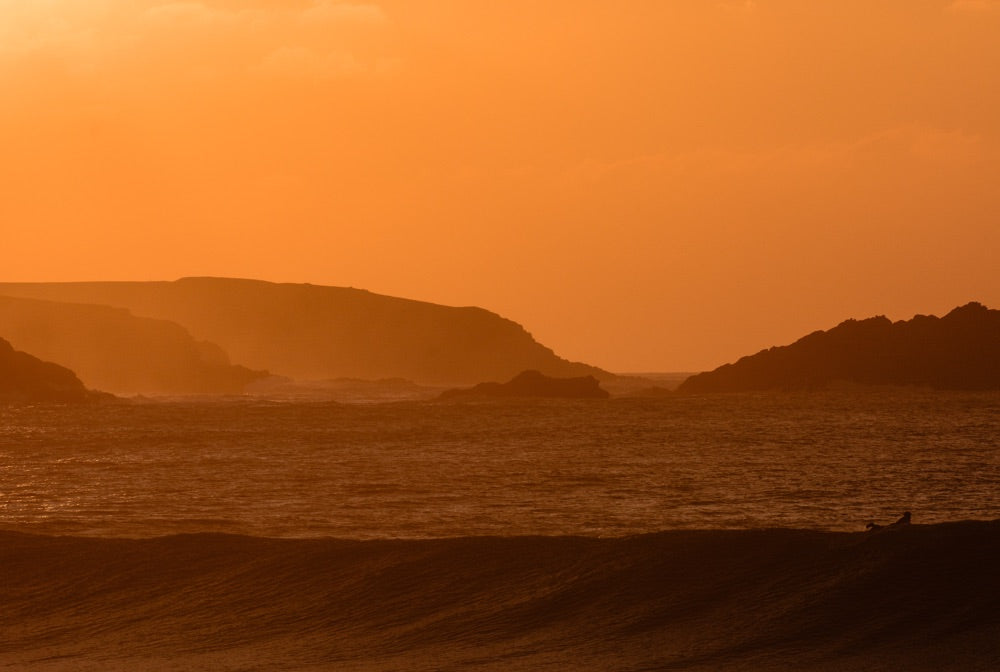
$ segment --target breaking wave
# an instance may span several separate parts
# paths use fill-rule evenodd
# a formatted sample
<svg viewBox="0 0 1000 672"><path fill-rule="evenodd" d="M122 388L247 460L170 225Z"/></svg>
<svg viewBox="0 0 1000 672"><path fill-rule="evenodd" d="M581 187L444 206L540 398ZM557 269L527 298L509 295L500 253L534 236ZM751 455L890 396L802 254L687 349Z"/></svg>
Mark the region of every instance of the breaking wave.
<svg viewBox="0 0 1000 672"><path fill-rule="evenodd" d="M1000 521L914 526L865 534L790 530L673 531L622 538L548 537L479 537L427 540L275 539L207 534L140 539L52 537L0 531L0 665L29 670L95 669L368 670L494 669L498 670L941 669L996 669L1000 645Z"/></svg>

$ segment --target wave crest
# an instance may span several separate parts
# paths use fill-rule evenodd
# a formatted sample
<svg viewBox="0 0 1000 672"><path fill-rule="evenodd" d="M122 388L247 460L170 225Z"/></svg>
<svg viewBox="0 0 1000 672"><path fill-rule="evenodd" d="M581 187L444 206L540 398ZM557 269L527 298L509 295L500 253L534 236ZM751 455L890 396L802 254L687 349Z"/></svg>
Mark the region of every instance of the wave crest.
<svg viewBox="0 0 1000 672"><path fill-rule="evenodd" d="M182 535L149 539L92 539L0 532L0 604L0 663L32 669L59 669L69 661L99 661L102 669L144 668L295 669L337 664L338 669L539 669L547 666L589 669L865 669L888 665L911 669L991 669L1000 656L1000 521L917 526L871 534L787 530L677 531L623 538L537 537L365 541L270 539L213 534Z"/></svg>

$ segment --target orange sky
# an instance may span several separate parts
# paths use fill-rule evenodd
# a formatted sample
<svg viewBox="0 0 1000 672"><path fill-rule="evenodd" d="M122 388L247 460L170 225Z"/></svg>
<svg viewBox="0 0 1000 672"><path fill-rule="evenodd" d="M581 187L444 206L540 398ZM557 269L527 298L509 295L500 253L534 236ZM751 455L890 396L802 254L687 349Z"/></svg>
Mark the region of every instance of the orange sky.
<svg viewBox="0 0 1000 672"><path fill-rule="evenodd" d="M621 371L709 368L853 316L939 314L970 299L1000 307L1000 0L714 1L486 0L273 0L177 2L158 0L0 0L0 280L171 279L186 275L220 275L340 285L455 305L480 305L514 319L563 356Z"/></svg>

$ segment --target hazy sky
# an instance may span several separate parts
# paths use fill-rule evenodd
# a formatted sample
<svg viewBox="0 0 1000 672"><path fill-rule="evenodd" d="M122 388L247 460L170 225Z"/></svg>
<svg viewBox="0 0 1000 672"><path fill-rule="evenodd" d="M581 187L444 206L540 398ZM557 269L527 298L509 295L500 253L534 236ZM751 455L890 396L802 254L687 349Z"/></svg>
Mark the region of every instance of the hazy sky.
<svg viewBox="0 0 1000 672"><path fill-rule="evenodd" d="M852 317L940 313L973 299L1000 309L1000 0L631 0L383 0L213 0L0 0L0 280L171 279L187 275L222 275L349 286L452 305L480 305L515 320L563 356L620 371L706 369Z"/></svg>

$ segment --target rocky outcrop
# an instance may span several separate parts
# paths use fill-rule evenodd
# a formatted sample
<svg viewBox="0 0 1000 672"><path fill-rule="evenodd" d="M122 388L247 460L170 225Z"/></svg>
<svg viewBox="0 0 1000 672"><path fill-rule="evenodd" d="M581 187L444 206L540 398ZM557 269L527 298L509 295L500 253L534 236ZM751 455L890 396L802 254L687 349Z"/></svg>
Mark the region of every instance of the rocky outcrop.
<svg viewBox="0 0 1000 672"><path fill-rule="evenodd" d="M216 344L197 341L181 326L168 321L136 317L125 309L0 296L0 331L17 348L72 369L88 387L123 394L177 394L240 393L245 385L267 374L230 364L227 354Z"/></svg>
<svg viewBox="0 0 1000 672"><path fill-rule="evenodd" d="M9 342L0 337L0 402L20 401L33 402L74 402L85 401L91 396L77 376L71 370L53 363L44 361L26 353L15 350Z"/></svg>
<svg viewBox="0 0 1000 672"><path fill-rule="evenodd" d="M938 389L979 390L1000 390L1000 311L989 309L978 303L970 303L952 311L943 318L919 315L908 321L892 322L883 316L860 320L848 320L828 331L815 332L787 346L772 348L711 371L690 377L679 388L680 392L754 391L784 389L817 389L841 382L865 385L924 386Z"/></svg>
<svg viewBox="0 0 1000 672"><path fill-rule="evenodd" d="M559 377L592 375L603 380L614 376L597 368L564 360L539 343L519 324L477 307L452 307L380 295L358 289L219 278L189 278L171 282L143 282L0 284L0 294L60 301L109 305L127 309L136 315L171 321L184 326L193 336L219 344L237 363L298 379L359 378L373 380L398 377L429 385L461 385L486 380L504 380L528 369Z"/></svg>
<svg viewBox="0 0 1000 672"><path fill-rule="evenodd" d="M554 378L546 376L537 371L525 371L506 383L487 382L479 384L471 388L446 390L439 398L449 400L499 398L549 398L592 399L607 398L610 394L601 388L598 380L591 376L568 378Z"/></svg>

